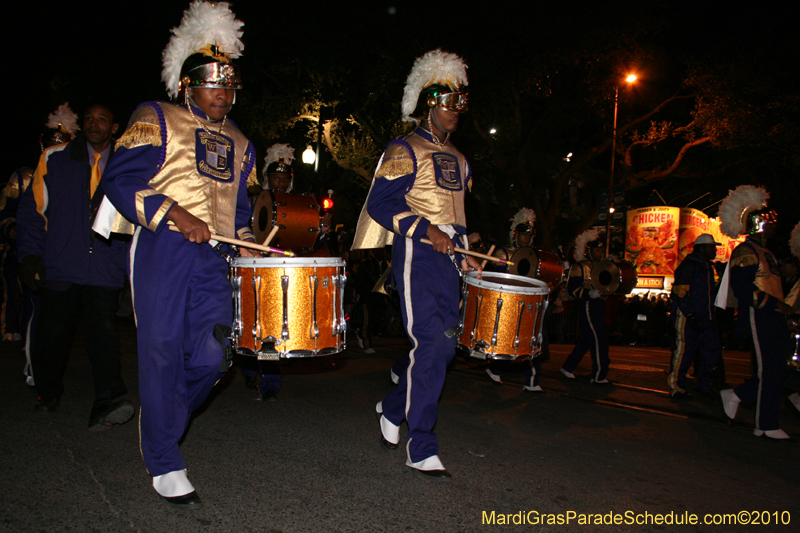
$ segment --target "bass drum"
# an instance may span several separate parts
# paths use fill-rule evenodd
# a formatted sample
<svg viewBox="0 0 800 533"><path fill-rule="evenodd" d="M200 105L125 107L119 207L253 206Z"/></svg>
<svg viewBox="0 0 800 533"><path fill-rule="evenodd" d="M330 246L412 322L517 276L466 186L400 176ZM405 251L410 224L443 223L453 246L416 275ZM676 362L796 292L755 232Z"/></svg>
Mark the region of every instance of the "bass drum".
<svg viewBox="0 0 800 533"><path fill-rule="evenodd" d="M320 230L320 223L319 204L314 196L289 194L271 190L264 190L259 196L254 205L252 223L255 237L259 243L263 243L276 225L279 229L270 245L284 250L307 251L313 248Z"/></svg>
<svg viewBox="0 0 800 533"><path fill-rule="evenodd" d="M510 259L514 264L509 269L510 274L536 279L545 282L551 291L560 284L564 277L564 269L563 264L557 255L547 252L539 251L529 247L523 247L516 251Z"/></svg>
<svg viewBox="0 0 800 533"><path fill-rule="evenodd" d="M591 273L591 282L592 288L598 291L605 296L613 294L624 295L628 294L636 287L638 280L638 276L635 268L631 263L622 260L606 258L600 261L593 266Z"/></svg>

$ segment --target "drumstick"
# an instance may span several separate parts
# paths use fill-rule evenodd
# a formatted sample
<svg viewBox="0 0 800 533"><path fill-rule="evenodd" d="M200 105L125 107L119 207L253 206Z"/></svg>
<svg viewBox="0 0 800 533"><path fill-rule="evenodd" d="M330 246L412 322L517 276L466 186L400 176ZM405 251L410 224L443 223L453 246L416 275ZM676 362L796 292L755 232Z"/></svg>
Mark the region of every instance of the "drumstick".
<svg viewBox="0 0 800 533"><path fill-rule="evenodd" d="M230 238L212 233L211 235L212 239L222 242L265 252L278 254L291 257L296 256L293 252L267 246L259 245L257 243ZM169 224L168 226L171 231L180 232L180 230L174 224Z"/></svg>
<svg viewBox="0 0 800 533"><path fill-rule="evenodd" d="M279 225L275 225L265 240L262 244L262 246L268 246L269 244L272 240L279 229Z"/></svg>
<svg viewBox="0 0 800 533"><path fill-rule="evenodd" d="M511 261L505 260L495 257L488 255L475 252L461 248L457 247L453 250L465 255L468 255L484 259L488 261L493 261L502 264L511 265L515 264ZM421 239L421 242L426 244L433 245L432 241L425 239Z"/></svg>
<svg viewBox="0 0 800 533"><path fill-rule="evenodd" d="M486 254L491 256L496 247L497 246L493 244L488 251L488 254ZM488 261L489 260L484 260L481 264L481 269L483 270L485 267Z"/></svg>

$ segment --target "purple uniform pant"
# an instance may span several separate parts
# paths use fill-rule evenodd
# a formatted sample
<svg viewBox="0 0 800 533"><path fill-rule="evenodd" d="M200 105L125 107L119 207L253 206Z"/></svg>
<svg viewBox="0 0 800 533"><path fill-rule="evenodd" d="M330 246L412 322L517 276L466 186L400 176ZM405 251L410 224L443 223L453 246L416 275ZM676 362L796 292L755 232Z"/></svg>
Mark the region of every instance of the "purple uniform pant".
<svg viewBox="0 0 800 533"><path fill-rule="evenodd" d="M396 236L394 243L392 264L400 298L402 315L406 331L412 343L407 369L399 375L399 385L385 397L382 404L384 416L393 424L398 426L406 419L408 426L408 454L411 462L416 463L439 453L438 440L433 430L438 415L438 402L443 386L447 367L455 354L456 336L449 337L444 333L458 324L459 316L459 275L450 258L446 255L434 251L431 246Z"/></svg>
<svg viewBox="0 0 800 533"><path fill-rule="evenodd" d="M750 306L748 315L739 317L738 320L748 320L750 327L750 332L753 343L755 363L753 375L733 390L746 407L756 406L755 428L765 431L780 429L779 420L783 383L789 371L787 363L791 350L789 333L785 318L774 311L760 312Z"/></svg>
<svg viewBox="0 0 800 533"><path fill-rule="evenodd" d="M186 429L192 412L204 402L216 381L220 378L226 341L220 333L220 328L230 328L233 319L232 290L228 278L228 265L209 245L188 242L179 232L163 231L158 236L140 229L132 247L132 290L136 312L141 406L140 419L141 449L146 466L151 477L186 468L178 443Z"/></svg>
<svg viewBox="0 0 800 533"><path fill-rule="evenodd" d="M604 380L608 374L610 362L608 341L605 320L605 302L599 298L591 300L578 302L576 308L579 312L581 327L581 336L574 348L567 358L563 366L566 371L573 372L577 367L587 351L591 352L592 358L592 378L596 381Z"/></svg>

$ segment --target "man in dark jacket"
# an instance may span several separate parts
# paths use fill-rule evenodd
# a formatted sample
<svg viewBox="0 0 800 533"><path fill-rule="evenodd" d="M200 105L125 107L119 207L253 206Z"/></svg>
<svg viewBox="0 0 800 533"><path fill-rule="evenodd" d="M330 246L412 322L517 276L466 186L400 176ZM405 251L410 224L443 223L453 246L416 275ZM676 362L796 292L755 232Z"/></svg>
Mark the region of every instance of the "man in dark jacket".
<svg viewBox="0 0 800 533"><path fill-rule="evenodd" d="M115 239L107 240L91 231L91 225L103 196L100 177L113 152L114 144L111 137L118 127L111 110L106 106L94 105L86 111L83 123L83 133L70 143L53 146L44 151L29 187L21 199L17 215L18 253L20 260L20 279L30 289L38 292L40 299L40 315L33 345L32 362L39 397L35 405L38 412L54 412L64 389L62 380L68 354L64 347L75 328L78 311L82 306L86 350L92 364L95 398L88 427L92 431L102 431L114 424L126 423L133 415L133 405L125 400L114 401L127 391L121 377L115 319L120 291L125 281L127 244Z"/></svg>
<svg viewBox="0 0 800 533"><path fill-rule="evenodd" d="M714 301L715 294L714 271L711 262L716 257L716 247L721 245L709 234L702 234L695 240L693 252L687 256L675 271L675 279L672 289L672 299L671 320L676 332L672 363L672 370L668 377L671 397L686 397L684 386L685 375L693 362L697 358L697 383L695 388L698 393L708 394L713 392L712 381L713 370L721 356L721 346L717 331Z"/></svg>

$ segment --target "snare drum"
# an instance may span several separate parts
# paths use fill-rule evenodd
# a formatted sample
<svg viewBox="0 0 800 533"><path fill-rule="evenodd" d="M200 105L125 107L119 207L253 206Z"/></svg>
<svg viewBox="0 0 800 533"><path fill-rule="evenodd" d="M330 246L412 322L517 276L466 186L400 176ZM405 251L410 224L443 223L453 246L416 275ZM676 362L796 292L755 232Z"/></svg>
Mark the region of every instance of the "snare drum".
<svg viewBox="0 0 800 533"><path fill-rule="evenodd" d="M345 348L345 334L346 326L343 301L346 278L344 272L345 262L339 258L249 258L239 257L232 260L232 282L235 300L235 312L233 332L233 344L235 352L247 355L254 355L263 360L274 360L282 358L311 357L338 353Z"/></svg>
<svg viewBox="0 0 800 533"><path fill-rule="evenodd" d="M458 344L469 352L471 356L480 359L490 359L513 360L522 356L536 356L542 349L542 329L549 291L546 282L505 273L483 272L482 279L477 279L477 273L471 272L464 275L462 314Z"/></svg>
<svg viewBox="0 0 800 533"><path fill-rule="evenodd" d="M592 269L591 274L591 284L593 288L599 291L602 295L607 296L613 294L624 295L628 294L636 287L638 280L638 276L635 268L631 263L622 260L606 258L596 263Z"/></svg>
<svg viewBox="0 0 800 533"><path fill-rule="evenodd" d="M510 260L514 263L509 269L509 273L517 275L540 280L545 282L550 290L558 286L562 281L564 277L564 267L562 262L556 254L537 250L529 247L522 247L515 252Z"/></svg>
<svg viewBox="0 0 800 533"><path fill-rule="evenodd" d="M255 237L259 243L263 243L275 225L280 229L269 245L286 250L310 250L316 241L319 233L320 220L319 205L314 196L290 194L271 190L265 190L259 196L254 205L252 223Z"/></svg>

